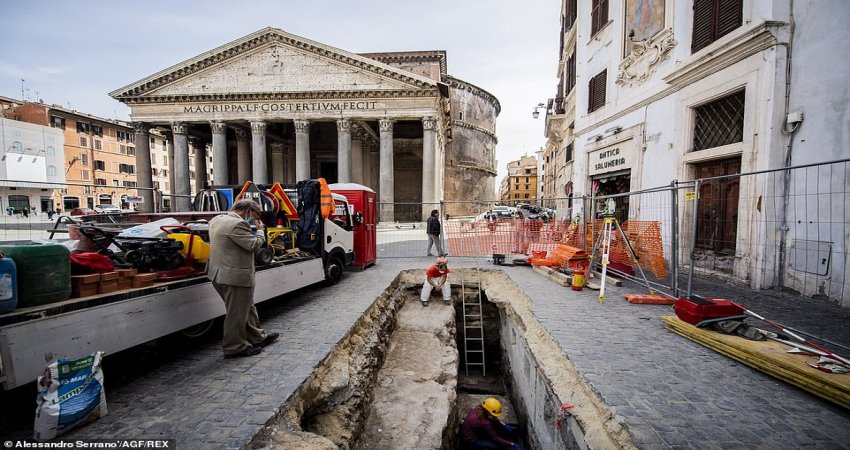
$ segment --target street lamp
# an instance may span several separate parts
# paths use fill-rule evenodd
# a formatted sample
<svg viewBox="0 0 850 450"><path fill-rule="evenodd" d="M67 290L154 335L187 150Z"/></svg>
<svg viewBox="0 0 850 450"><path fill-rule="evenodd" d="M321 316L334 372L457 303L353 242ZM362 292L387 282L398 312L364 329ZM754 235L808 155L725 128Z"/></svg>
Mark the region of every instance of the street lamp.
<svg viewBox="0 0 850 450"><path fill-rule="evenodd" d="M545 108L545 104L543 103L538 103L538 105L534 107L532 114L533 118L536 119L539 117L539 109L541 109Z"/></svg>

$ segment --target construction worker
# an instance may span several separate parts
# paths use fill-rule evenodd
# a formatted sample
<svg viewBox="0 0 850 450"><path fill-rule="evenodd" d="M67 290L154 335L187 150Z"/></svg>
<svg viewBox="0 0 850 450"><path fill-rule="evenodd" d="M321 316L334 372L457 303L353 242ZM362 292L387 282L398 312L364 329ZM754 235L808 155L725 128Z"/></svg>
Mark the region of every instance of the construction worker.
<svg viewBox="0 0 850 450"><path fill-rule="evenodd" d="M497 399L490 397L474 407L468 414L461 425L461 439L467 448L472 449L521 449L520 445L502 437L506 435L510 437L515 437L515 429L511 426L504 423L499 419L502 413L501 404Z"/></svg>
<svg viewBox="0 0 850 450"><path fill-rule="evenodd" d="M447 258L443 257L439 257L436 261L436 263L427 269L420 299L423 307L428 306L428 302L432 289L440 290L445 304L451 304L451 286L447 279L447 277L450 272L447 266Z"/></svg>

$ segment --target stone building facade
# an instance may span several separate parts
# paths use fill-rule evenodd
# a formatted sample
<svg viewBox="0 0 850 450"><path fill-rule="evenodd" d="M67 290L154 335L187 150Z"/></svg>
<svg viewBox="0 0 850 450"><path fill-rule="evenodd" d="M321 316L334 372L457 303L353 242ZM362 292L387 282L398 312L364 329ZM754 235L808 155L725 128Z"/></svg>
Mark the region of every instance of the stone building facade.
<svg viewBox="0 0 850 450"><path fill-rule="evenodd" d="M395 202L435 204L445 199L490 200L494 180L495 119L499 109L498 100L479 88L447 75L445 51L354 54L268 27L111 92L111 96L129 105L137 136L139 181L142 186L152 185L149 137L152 131L167 137L172 146L174 210L190 209L189 141L209 142L209 149L199 148L213 162L212 178L196 177L195 184L219 186L243 184L247 179L263 185L276 181L291 185L302 179L324 177L330 182L358 182L378 192L382 221L421 220L421 213L394 207ZM455 183L460 176L471 182Z"/></svg>
<svg viewBox="0 0 850 450"><path fill-rule="evenodd" d="M533 205L538 204L538 160L533 156L524 155L518 160L507 163L507 174L503 179L500 188L500 202L507 205L513 206L525 203Z"/></svg>
<svg viewBox="0 0 850 450"><path fill-rule="evenodd" d="M847 108L850 98L846 74L850 72L850 61L842 56L850 53L850 30L842 24L850 18L850 10L839 0L814 3L789 0L626 0L621 2L562 0L561 5L561 50L558 63L559 84L548 106L546 118L546 178L555 184L546 192L601 195L635 191L714 176L731 176L701 190L699 230L713 239L696 250L728 264L714 269L717 276L745 280L754 288L778 287L833 297L850 307L850 278L846 220L840 225L807 226L801 222L782 224L787 211L805 211L810 220L829 221L836 214L834 202L810 202L794 192L813 192L819 188L792 180L783 188L761 183L768 177L735 178L739 174L834 161L850 157L850 138ZM666 220L659 209L639 201L617 204L625 219ZM677 233L663 236L666 242L674 238L688 252L690 216L685 216ZM825 172L824 186L846 183L846 167ZM818 261L813 270L794 267L794 261ZM758 200L762 191L778 197L767 202Z"/></svg>

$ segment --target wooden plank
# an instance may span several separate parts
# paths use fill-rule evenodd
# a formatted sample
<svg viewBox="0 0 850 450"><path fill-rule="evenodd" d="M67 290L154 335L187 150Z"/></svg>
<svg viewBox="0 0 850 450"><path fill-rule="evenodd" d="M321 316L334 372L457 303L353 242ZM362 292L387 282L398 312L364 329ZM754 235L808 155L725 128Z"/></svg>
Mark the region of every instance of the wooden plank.
<svg viewBox="0 0 850 450"><path fill-rule="evenodd" d="M552 269L548 267L542 266L532 266L533 270L538 273L551 280L561 285L566 287L571 285L571 278L564 274L557 272Z"/></svg>
<svg viewBox="0 0 850 450"><path fill-rule="evenodd" d="M621 287L623 284L622 280L613 276L609 273L606 273L606 284ZM593 272L595 276L596 277L600 277L601 280L601 271L594 269Z"/></svg>
<svg viewBox="0 0 850 450"><path fill-rule="evenodd" d="M720 353L770 375L844 407L850 409L850 374L828 374L809 367L806 362L816 362L818 357L809 355L791 354L786 352L791 348L784 344L770 340L764 341L753 341L730 335L726 335L710 330L698 328L685 322L674 316L662 316L661 319L670 330Z"/></svg>

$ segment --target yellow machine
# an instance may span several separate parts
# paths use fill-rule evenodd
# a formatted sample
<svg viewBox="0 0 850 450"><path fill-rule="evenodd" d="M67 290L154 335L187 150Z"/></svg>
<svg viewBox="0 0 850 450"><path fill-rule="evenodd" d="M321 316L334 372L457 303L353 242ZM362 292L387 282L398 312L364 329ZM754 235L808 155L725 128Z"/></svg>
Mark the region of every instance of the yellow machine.
<svg viewBox="0 0 850 450"><path fill-rule="evenodd" d="M268 227L266 230L266 236L268 245L273 249L275 257L284 254L287 250L295 248L295 231L290 227Z"/></svg>
<svg viewBox="0 0 850 450"><path fill-rule="evenodd" d="M183 243L183 248L178 252L186 257L189 246L189 239L192 238L192 253L191 257L198 263L205 263L209 259L210 251L210 247L209 243L204 241L198 234L178 233L168 233L167 237Z"/></svg>

